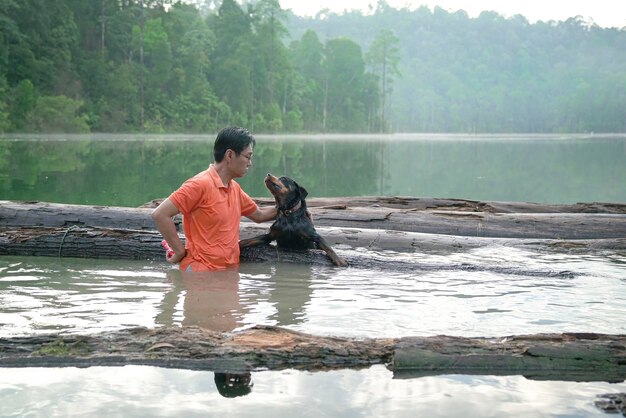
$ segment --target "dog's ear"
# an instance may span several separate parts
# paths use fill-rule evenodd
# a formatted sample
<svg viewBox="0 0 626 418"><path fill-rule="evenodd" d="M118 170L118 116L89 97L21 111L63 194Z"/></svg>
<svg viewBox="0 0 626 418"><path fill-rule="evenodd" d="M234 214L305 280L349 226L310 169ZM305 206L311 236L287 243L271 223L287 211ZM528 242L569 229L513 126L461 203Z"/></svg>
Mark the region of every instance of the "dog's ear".
<svg viewBox="0 0 626 418"><path fill-rule="evenodd" d="M300 193L300 197L301 199L305 199L308 195L308 193L306 189L300 186L296 183L296 185Z"/></svg>

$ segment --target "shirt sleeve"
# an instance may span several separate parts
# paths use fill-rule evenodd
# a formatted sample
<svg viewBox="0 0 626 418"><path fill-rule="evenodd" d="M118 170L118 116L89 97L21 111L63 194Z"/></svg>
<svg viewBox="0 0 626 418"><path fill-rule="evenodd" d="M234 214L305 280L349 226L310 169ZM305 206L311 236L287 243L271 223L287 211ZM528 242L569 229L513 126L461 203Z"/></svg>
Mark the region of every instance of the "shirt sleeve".
<svg viewBox="0 0 626 418"><path fill-rule="evenodd" d="M244 217L252 213L258 209L258 207L256 203L241 189L240 190L241 213Z"/></svg>
<svg viewBox="0 0 626 418"><path fill-rule="evenodd" d="M173 192L169 197L172 202L178 209L182 213L189 213L198 206L202 198L204 187L199 178L195 177L189 179L182 184L180 188Z"/></svg>

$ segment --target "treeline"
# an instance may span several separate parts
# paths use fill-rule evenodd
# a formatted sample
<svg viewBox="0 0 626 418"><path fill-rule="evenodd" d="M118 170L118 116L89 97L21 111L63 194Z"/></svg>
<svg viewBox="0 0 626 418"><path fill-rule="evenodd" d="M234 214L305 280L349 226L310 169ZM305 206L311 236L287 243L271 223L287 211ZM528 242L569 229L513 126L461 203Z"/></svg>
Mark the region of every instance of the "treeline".
<svg viewBox="0 0 626 418"><path fill-rule="evenodd" d="M414 10L393 8L380 1L374 14L364 17L359 11L342 14L320 14L314 19L293 18L288 27L295 38L305 30L313 30L328 37L347 36L367 48L381 29L391 28L399 41L399 76L395 77L389 111L391 130L404 132L519 133L537 133L626 132L626 28L602 28L578 16L559 22L552 21L531 23L521 15L506 18L494 12L485 12L472 19L463 10L452 13L437 7L432 10L424 6Z"/></svg>
<svg viewBox="0 0 626 418"><path fill-rule="evenodd" d="M394 9L381 1L371 16L356 12L300 18L281 8L279 0L261 0L240 4L232 0L189 0L181 3L170 0L0 0L0 132L214 132L226 124L244 125L254 132L626 132L626 31L589 26L580 19L532 24L519 15L509 20L489 11L472 20L464 12L450 13L438 8Z"/></svg>
<svg viewBox="0 0 626 418"><path fill-rule="evenodd" d="M223 0L218 7L203 17L197 5L163 0L0 0L0 128L5 131L96 132L212 132L229 123L245 126L256 132L378 131L378 92L375 77L367 71L361 46L346 38L330 39L322 43L314 32L305 33L301 40L286 45L287 31L284 24L288 16L276 0L263 0L242 6L232 0Z"/></svg>

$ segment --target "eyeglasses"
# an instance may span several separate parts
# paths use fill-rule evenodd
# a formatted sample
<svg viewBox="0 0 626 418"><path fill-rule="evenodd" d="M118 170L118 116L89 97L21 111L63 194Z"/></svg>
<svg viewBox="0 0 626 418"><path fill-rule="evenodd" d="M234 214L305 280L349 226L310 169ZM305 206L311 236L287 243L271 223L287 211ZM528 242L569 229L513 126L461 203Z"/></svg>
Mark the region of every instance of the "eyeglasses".
<svg viewBox="0 0 626 418"><path fill-rule="evenodd" d="M253 154L245 155L247 154L240 153L242 154L238 154L240 155L247 159L249 161L251 161L253 157Z"/></svg>

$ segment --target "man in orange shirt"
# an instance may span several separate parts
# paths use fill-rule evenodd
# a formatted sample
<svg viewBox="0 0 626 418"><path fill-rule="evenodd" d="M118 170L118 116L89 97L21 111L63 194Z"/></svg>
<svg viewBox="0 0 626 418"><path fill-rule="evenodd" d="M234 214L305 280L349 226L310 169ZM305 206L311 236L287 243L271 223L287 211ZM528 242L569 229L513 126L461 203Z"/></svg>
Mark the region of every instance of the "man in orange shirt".
<svg viewBox="0 0 626 418"><path fill-rule="evenodd" d="M197 271L220 270L236 267L239 263L239 227L240 217L245 216L257 223L273 220L278 212L275 207L258 207L233 179L244 176L252 164L253 148L256 141L247 130L239 127L227 127L218 132L214 145L214 163L206 170L187 180L152 212L152 218L157 228L174 252L165 258L169 263L180 263L180 271ZM183 215L183 226L186 242L184 246L177 233L172 217L179 213Z"/></svg>

